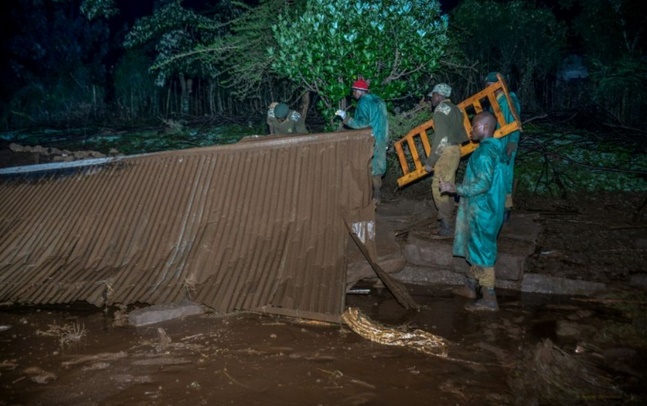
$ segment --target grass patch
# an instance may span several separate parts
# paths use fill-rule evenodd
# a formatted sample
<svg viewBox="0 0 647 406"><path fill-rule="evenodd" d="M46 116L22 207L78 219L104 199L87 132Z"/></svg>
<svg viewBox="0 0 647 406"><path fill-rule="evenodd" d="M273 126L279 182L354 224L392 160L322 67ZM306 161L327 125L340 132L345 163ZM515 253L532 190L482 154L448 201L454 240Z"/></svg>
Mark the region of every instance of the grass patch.
<svg viewBox="0 0 647 406"><path fill-rule="evenodd" d="M595 338L596 344L613 344L621 343L624 345L635 348L647 349L647 314L644 309L647 302L647 292L623 292L610 295L605 298L604 305L614 311L619 313L620 317L615 320L609 321L604 324Z"/></svg>
<svg viewBox="0 0 647 406"><path fill-rule="evenodd" d="M78 343L86 336L87 332L85 329L84 325L77 322L72 323L68 323L61 326L54 324L49 325L46 331L37 330L36 334L40 336L44 336L57 337L59 341L60 346L63 347Z"/></svg>

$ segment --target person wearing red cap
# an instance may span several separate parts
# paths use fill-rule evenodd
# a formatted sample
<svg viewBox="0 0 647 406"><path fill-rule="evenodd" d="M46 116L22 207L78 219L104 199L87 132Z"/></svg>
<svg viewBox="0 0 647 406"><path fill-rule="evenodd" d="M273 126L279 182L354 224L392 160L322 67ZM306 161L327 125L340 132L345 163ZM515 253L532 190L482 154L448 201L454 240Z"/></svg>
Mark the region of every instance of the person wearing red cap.
<svg viewBox="0 0 647 406"><path fill-rule="evenodd" d="M388 122L386 106L385 102L378 96L369 92L369 83L363 79L357 79L352 86L352 95L358 102L354 117L349 117L344 110L337 110L336 115L342 118L345 125L354 129L359 129L371 127L374 140L374 152L372 162L373 199L377 205L381 200L381 194L382 178L386 171L386 154L388 134Z"/></svg>

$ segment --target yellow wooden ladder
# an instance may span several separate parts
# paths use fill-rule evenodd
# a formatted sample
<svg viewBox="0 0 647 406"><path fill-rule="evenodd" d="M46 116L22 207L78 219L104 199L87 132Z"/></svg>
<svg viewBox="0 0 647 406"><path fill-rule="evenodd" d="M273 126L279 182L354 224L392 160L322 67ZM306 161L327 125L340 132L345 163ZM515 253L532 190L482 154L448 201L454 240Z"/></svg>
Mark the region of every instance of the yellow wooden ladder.
<svg viewBox="0 0 647 406"><path fill-rule="evenodd" d="M471 125L470 118L474 115L483 111L483 102L488 100L491 112L496 116L499 127L494 134L494 138L500 138L518 130L522 132L522 125L517 111L510 97L504 78L498 73L498 81L456 105L464 112L464 124L467 134L471 134ZM424 162L430 153L431 147L430 137L433 132L434 124L432 119L411 130L401 139L393 143L398 156L403 175L397 181L400 188L429 174L424 170ZM502 90L515 120L506 122L496 95L499 90ZM461 145L461 157L475 151L479 144L470 140ZM419 148L425 153L422 158Z"/></svg>

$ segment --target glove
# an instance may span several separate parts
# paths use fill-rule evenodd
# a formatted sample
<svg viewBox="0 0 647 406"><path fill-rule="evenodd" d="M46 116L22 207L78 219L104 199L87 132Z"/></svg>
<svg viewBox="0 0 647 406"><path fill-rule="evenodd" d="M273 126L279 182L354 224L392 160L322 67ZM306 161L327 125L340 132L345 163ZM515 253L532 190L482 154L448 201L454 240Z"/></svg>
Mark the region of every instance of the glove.
<svg viewBox="0 0 647 406"><path fill-rule="evenodd" d="M337 116L341 117L342 120L345 120L346 118L346 112L343 110L340 109L336 111L335 116Z"/></svg>
<svg viewBox="0 0 647 406"><path fill-rule="evenodd" d="M453 183L449 182L445 182L441 179L439 179L439 189L441 193L449 193L451 194L456 193L456 187Z"/></svg>
<svg viewBox="0 0 647 406"><path fill-rule="evenodd" d="M267 114L268 118L275 118L274 108L278 105L278 102L274 102L269 105Z"/></svg>

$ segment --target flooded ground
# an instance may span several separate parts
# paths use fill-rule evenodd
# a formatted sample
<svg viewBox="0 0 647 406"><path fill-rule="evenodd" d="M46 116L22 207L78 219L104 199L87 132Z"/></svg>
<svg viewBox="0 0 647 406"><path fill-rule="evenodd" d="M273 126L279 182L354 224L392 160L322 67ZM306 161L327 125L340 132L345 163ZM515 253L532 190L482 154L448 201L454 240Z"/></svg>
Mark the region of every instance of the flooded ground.
<svg viewBox="0 0 647 406"><path fill-rule="evenodd" d="M623 321L621 315L596 302L564 297L500 291L500 313L472 313L462 309L467 300L453 295L448 287L408 286L416 301L423 306L420 311L405 311L386 290L373 288L369 295L349 295L346 302L379 324L408 330L421 329L449 340L448 358L429 355L404 347L383 345L362 338L345 326L248 313L225 316L210 314L169 321L146 327L120 326L121 309L110 308L103 311L80 304L52 307L7 306L0 308L0 382L0 405L386 405L405 404L464 405L541 403L560 404L642 404L647 398L644 371L645 354L629 347L614 347L597 340L607 324ZM54 326L75 326L82 330L80 342L74 342ZM562 357L536 362L541 345L558 348L548 355ZM572 368L589 382L567 382L574 376ZM559 390L551 380L557 379L568 386Z"/></svg>
<svg viewBox="0 0 647 406"><path fill-rule="evenodd" d="M409 332L420 329L448 340L447 357L432 356L404 346L387 346L365 339L346 326L249 313L228 315L205 314L143 327L124 326L124 314L134 307L101 309L81 303L50 307L0 304L0 405L460 405L647 404L647 383L644 366L647 356L647 278L646 195L595 194L563 199L528 197L519 199L518 208L539 214L542 231L535 253L526 261L525 272L605 283L608 289L593 297L570 297L499 290L499 313L471 313L463 309L468 300L452 294L449 286L407 286L416 301L422 306L421 311L405 311L384 288L371 288L368 295L348 295L346 302L380 325ZM421 198L431 201L429 187L425 187Z"/></svg>

